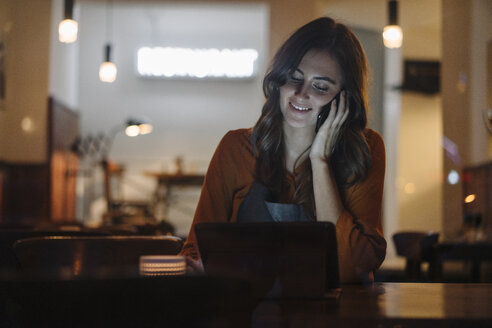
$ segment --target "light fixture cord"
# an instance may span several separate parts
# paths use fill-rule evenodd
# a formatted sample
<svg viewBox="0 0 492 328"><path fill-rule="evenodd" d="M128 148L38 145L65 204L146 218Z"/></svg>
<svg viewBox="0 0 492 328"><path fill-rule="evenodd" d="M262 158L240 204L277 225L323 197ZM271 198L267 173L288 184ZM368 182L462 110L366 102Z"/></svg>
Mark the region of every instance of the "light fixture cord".
<svg viewBox="0 0 492 328"><path fill-rule="evenodd" d="M113 4L112 0L108 0L106 3L106 43L108 43L109 44L113 36L113 30L112 32L113 22L113 16L112 18L113 12L112 14L113 8Z"/></svg>
<svg viewBox="0 0 492 328"><path fill-rule="evenodd" d="M64 3L64 19L73 19L73 12L74 0L65 0Z"/></svg>
<svg viewBox="0 0 492 328"><path fill-rule="evenodd" d="M389 25L398 25L398 4L397 0L390 0L388 5L389 7Z"/></svg>
<svg viewBox="0 0 492 328"><path fill-rule="evenodd" d="M113 35L112 26L113 28L113 19L112 14L113 16L112 10L113 12L113 4L112 0L107 0L106 3L106 44L104 48L104 58L106 62L111 62L111 42Z"/></svg>

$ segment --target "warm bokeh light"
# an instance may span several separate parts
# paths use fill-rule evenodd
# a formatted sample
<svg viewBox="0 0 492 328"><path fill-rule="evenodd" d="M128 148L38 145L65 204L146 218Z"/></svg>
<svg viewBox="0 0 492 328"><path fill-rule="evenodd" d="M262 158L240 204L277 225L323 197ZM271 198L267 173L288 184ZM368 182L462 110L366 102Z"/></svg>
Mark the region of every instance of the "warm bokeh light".
<svg viewBox="0 0 492 328"><path fill-rule="evenodd" d="M383 40L385 47L390 48L401 48L403 36L401 28L397 25L389 25L384 28L383 35Z"/></svg>
<svg viewBox="0 0 492 328"><path fill-rule="evenodd" d="M99 73L99 77L102 82L104 82L111 83L115 81L117 74L117 69L115 64L111 62L103 62L100 66Z"/></svg>
<svg viewBox="0 0 492 328"><path fill-rule="evenodd" d="M33 130L34 126L33 122L31 118L26 116L26 117L23 118L21 122L21 127L24 132L30 132Z"/></svg>
<svg viewBox="0 0 492 328"><path fill-rule="evenodd" d="M139 127L139 131L141 135L143 135L151 133L153 129L153 126L151 124L145 123L143 124L141 124L137 127Z"/></svg>
<svg viewBox="0 0 492 328"><path fill-rule="evenodd" d="M407 183L404 187L404 191L408 194L413 194L415 192L416 188L415 184L410 182L411 183Z"/></svg>
<svg viewBox="0 0 492 328"><path fill-rule="evenodd" d="M65 19L60 22L58 30L59 36L59 41L65 43L72 43L76 41L77 40L78 28L78 24L75 20L69 19Z"/></svg>
<svg viewBox="0 0 492 328"><path fill-rule="evenodd" d="M468 203L472 203L474 200L475 202L476 196L475 194L470 194L466 196L464 200L464 202L468 204Z"/></svg>

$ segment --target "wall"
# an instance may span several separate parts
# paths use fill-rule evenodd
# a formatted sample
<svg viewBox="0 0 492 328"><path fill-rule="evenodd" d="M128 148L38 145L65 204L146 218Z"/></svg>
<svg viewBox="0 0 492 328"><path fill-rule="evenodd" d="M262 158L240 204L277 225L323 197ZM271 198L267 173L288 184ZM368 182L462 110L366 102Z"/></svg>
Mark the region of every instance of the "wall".
<svg viewBox="0 0 492 328"><path fill-rule="evenodd" d="M437 95L431 96L405 91L402 95L402 106L399 143L398 170L397 186L399 197L398 230L407 230L441 231L442 205L442 153L441 149L442 121L441 96Z"/></svg>
<svg viewBox="0 0 492 328"><path fill-rule="evenodd" d="M443 159L444 174L455 168L459 173L464 166L476 165L491 159L487 155L491 137L485 133L481 114L486 105L486 69L487 65L486 56L486 45L492 38L492 32L490 17L492 13L492 2L485 0L452 0L443 2L443 53L444 53L442 66L443 126L444 135L455 143L462 162L455 162L445 151ZM443 184L443 230L447 237L452 237L458 234L462 226L463 200L462 184L453 185Z"/></svg>
<svg viewBox="0 0 492 328"><path fill-rule="evenodd" d="M471 129L471 141L474 146L471 150L472 164L478 164L492 160L492 155L488 151L492 142L492 136L488 134L484 127L483 112L487 108L487 88L492 94L492 86L488 86L487 77L487 69L492 63L490 58L488 58L487 48L492 42L492 1L488 0L474 0L471 11L473 19L471 29L471 67L472 74L471 78L470 103L472 113L471 118L471 123L474 128Z"/></svg>
<svg viewBox="0 0 492 328"><path fill-rule="evenodd" d="M0 17L0 27L5 38L6 66L6 105L4 110L0 112L0 160L13 162L34 163L41 163L47 160L47 150L46 137L48 86L50 29L50 0L41 0L37 1L19 0L15 1L1 0L0 8L2 13Z"/></svg>
<svg viewBox="0 0 492 328"><path fill-rule="evenodd" d="M441 45L440 40L441 34L441 0L406 0L404 1L399 1L398 20L404 34L403 44L401 49L403 58L440 58L441 54ZM387 9L388 0L319 0L318 5L322 7L324 13L336 18L352 26L373 30L382 31L388 20Z"/></svg>
<svg viewBox="0 0 492 328"><path fill-rule="evenodd" d="M277 50L290 35L301 26L313 19L323 15L324 11L324 6L318 4L327 1L319 1L313 0L303 1L301 6L299 0L266 0L262 2L266 4L270 7L269 24L270 29L269 34L269 54L270 54L269 58L273 57ZM251 2L251 0L239 0L242 2Z"/></svg>
<svg viewBox="0 0 492 328"><path fill-rule="evenodd" d="M398 163L396 184L398 195L398 230L442 231L442 185L443 181L442 166L442 98L440 94L432 95L403 91L401 101L401 113L398 146ZM441 1L404 1L400 1L400 11L401 23L404 33L402 52L404 60L423 60L440 61L442 57L441 38L442 25L441 20Z"/></svg>
<svg viewBox="0 0 492 328"><path fill-rule="evenodd" d="M365 51L369 65L369 85L368 89L369 97L368 126L382 134L383 134L383 105L384 83L384 60L385 48L379 31L353 27L352 29L359 39Z"/></svg>
<svg viewBox="0 0 492 328"><path fill-rule="evenodd" d="M250 125L254 122L260 111L262 100L260 83L266 60L264 55L260 57L257 77L251 81L210 81L147 79L136 76L136 50L141 45L165 45L199 47L251 47L259 50L262 55L268 47L266 13L259 5L246 5L240 10L235 6L206 6L154 5L149 7L126 4L115 4L113 14L113 35L109 37L114 46L114 60L119 69L117 80L111 84L102 83L98 79L97 70L103 58L103 47L106 40L104 7L90 2L81 3L81 24L85 27L80 36L80 85L79 92L83 133L97 133L123 122L130 115L148 117L154 125L154 132L150 135L135 139L122 146L123 135L117 135L110 155L116 159L127 161L136 158L142 161L167 158L172 160L176 155L182 155L191 161L210 157L209 142L216 143L226 130ZM236 29L226 28L231 20L235 22ZM254 27L248 24L252 21L258 22ZM157 150L149 154L148 149ZM214 140L207 139L214 136Z"/></svg>
<svg viewBox="0 0 492 328"><path fill-rule="evenodd" d="M11 29L12 21L12 9L11 2L4 0L0 0L0 40L1 44L0 57L0 69L2 69L2 80L1 84L3 97L0 101L0 140L2 140L6 137L4 135L6 131L6 111L5 96L6 88L5 90L6 66L6 52L5 45L7 37ZM5 151L6 144L0 141L0 162L4 159L5 155ZM0 190L2 189L0 183Z"/></svg>

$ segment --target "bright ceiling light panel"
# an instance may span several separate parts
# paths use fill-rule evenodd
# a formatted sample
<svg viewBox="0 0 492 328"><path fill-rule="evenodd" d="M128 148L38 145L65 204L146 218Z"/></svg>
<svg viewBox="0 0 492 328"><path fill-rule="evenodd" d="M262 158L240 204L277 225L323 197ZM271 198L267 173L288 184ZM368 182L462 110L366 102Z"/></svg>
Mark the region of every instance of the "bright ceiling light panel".
<svg viewBox="0 0 492 328"><path fill-rule="evenodd" d="M207 78L222 78L241 79L253 77L255 73L255 63L258 57L258 52L253 49L197 49L183 48L161 47L141 47L137 53L137 62L138 74L145 77L172 78L196 78L200 79Z"/></svg>

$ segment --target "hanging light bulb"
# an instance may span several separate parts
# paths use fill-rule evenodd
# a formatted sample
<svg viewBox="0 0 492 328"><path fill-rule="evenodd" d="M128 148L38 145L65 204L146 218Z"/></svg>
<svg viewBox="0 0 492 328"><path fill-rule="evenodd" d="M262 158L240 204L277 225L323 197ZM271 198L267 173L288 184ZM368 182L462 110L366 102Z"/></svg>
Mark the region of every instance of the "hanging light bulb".
<svg viewBox="0 0 492 328"><path fill-rule="evenodd" d="M389 25L384 28L383 35L384 45L388 48L400 48L402 44L402 40L403 36L401 28L397 25Z"/></svg>
<svg viewBox="0 0 492 328"><path fill-rule="evenodd" d="M111 51L111 46L108 42L105 47L105 61L100 65L99 72L99 77L102 82L104 82L111 83L115 81L117 73L117 69L116 65L112 62L111 61L110 57Z"/></svg>
<svg viewBox="0 0 492 328"><path fill-rule="evenodd" d="M111 83L115 81L117 73L117 68L115 64L111 60L111 44L107 41L105 48L105 57L104 55L105 61L100 65L99 72L99 79L103 82ZM112 35L112 1L108 2L107 0L106 5L106 39L110 40L110 36Z"/></svg>
<svg viewBox="0 0 492 328"><path fill-rule="evenodd" d="M65 19L60 22L58 31L59 33L59 41L65 43L72 43L76 41L77 39L78 28L78 24L75 20L69 19Z"/></svg>
<svg viewBox="0 0 492 328"><path fill-rule="evenodd" d="M388 2L389 14L389 24L384 28L383 35L383 39L384 45L388 48L400 48L402 44L403 34L401 29L397 21L398 21L397 17L398 11L398 4L397 0L391 0Z"/></svg>
<svg viewBox="0 0 492 328"><path fill-rule="evenodd" d="M58 30L59 36L59 41L65 43L74 43L77 39L78 28L78 24L73 18L73 8L74 0L64 0L64 18L59 24Z"/></svg>

